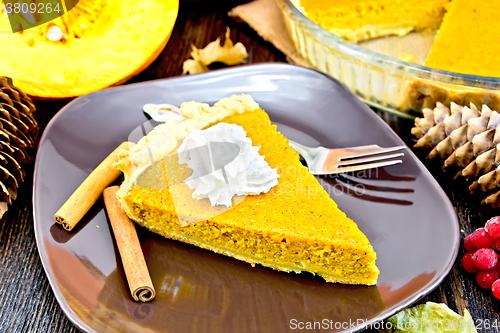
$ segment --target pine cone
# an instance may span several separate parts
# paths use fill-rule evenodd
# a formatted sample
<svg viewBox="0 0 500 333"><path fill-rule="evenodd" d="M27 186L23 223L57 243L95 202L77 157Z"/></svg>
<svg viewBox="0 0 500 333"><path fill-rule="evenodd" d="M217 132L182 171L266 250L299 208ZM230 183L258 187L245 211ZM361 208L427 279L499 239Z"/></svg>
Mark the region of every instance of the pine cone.
<svg viewBox="0 0 500 333"><path fill-rule="evenodd" d="M0 219L7 210L9 204L17 198L17 191L20 182L24 181L25 175L23 165L31 162L31 157L35 147L35 136L38 130L38 125L32 115L36 110L34 105L30 98L24 93L14 86L10 78L0 76Z"/></svg>
<svg viewBox="0 0 500 333"><path fill-rule="evenodd" d="M439 102L434 110L428 109L423 110L424 118L415 118L415 126L411 131L418 139L414 147L430 150L429 159L439 158L444 160L443 170L458 169L457 177L463 176L468 180L476 180L469 186L470 192L481 191L489 194L482 202L482 204L491 204L495 207L500 207L500 144L500 113L493 111L484 104L480 112L475 105L471 103L470 107L458 105L452 102L449 109Z"/></svg>

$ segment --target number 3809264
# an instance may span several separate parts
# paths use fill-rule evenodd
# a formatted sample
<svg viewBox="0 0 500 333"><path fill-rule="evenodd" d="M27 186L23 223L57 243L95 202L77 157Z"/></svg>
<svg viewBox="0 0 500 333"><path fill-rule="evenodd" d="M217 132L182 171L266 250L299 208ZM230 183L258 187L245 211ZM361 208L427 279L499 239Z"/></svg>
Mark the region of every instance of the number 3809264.
<svg viewBox="0 0 500 333"><path fill-rule="evenodd" d="M15 4L9 3L5 3L5 7L7 14L18 14L22 13L27 14L27 13L36 14L34 13L41 14L45 14L45 13L49 14L54 12L58 13L62 13L59 2L53 2L56 4L48 3L30 3L30 4L22 2L16 2Z"/></svg>

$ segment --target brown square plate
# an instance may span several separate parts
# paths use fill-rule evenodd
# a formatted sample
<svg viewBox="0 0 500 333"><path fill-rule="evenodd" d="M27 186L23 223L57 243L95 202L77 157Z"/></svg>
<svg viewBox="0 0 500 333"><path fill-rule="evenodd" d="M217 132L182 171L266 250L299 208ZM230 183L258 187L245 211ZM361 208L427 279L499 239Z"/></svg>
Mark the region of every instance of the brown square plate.
<svg viewBox="0 0 500 333"><path fill-rule="evenodd" d="M129 85L100 91L76 99L61 110L48 125L41 140L36 162L33 202L37 245L47 275L58 302L71 321L83 332L287 332L310 327L317 330L354 332L386 318L433 290L449 272L457 255L460 237L456 214L446 195L421 162L407 148L402 164L362 173L319 180L342 210L355 221L369 239L378 255L377 265L381 271L377 286L347 286L327 283L311 274L287 274L258 266L254 268L245 263L178 242L164 239L139 227L139 235L157 293L156 299L150 303L136 303L131 299L101 199L72 233L68 233L54 223L53 216L56 211L101 160L130 135L132 131L147 120L141 108L145 103L168 103L176 105L192 100L211 103L233 94L248 93L267 111L282 133L291 139L310 146L319 145L333 148L369 144L391 146L404 144L396 134L373 112L337 81L316 71L284 64L261 64Z"/></svg>

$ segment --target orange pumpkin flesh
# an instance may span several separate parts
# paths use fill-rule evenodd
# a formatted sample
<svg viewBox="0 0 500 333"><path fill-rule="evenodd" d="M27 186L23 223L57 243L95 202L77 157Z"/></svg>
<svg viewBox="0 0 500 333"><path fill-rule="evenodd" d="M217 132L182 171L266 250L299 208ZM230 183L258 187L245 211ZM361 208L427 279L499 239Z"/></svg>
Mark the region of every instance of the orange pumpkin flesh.
<svg viewBox="0 0 500 333"><path fill-rule="evenodd" d="M19 33L8 32L11 28L6 12L0 8L0 74L12 77L17 86L33 97L58 99L78 96L124 82L144 69L155 60L167 43L174 26L178 10L178 0L80 0L77 6L63 16L44 24ZM49 29L62 30L62 38L52 41Z"/></svg>

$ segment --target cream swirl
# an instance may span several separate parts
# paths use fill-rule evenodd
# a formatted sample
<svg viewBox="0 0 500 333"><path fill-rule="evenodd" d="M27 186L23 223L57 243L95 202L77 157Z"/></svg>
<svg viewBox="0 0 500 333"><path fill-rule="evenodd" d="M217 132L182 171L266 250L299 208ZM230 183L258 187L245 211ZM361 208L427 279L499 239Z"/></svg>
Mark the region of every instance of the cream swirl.
<svg viewBox="0 0 500 333"><path fill-rule="evenodd" d="M277 185L279 176L276 170L271 168L262 155L258 153L260 147L252 146L252 140L248 138L244 129L239 125L225 123L221 123L204 130L194 130L186 137L177 151L179 158L179 163L187 163L194 173L184 181L193 191L193 197L199 199L208 198L213 206L220 205L231 206L233 197L238 196L255 195L268 192L273 186Z"/></svg>

